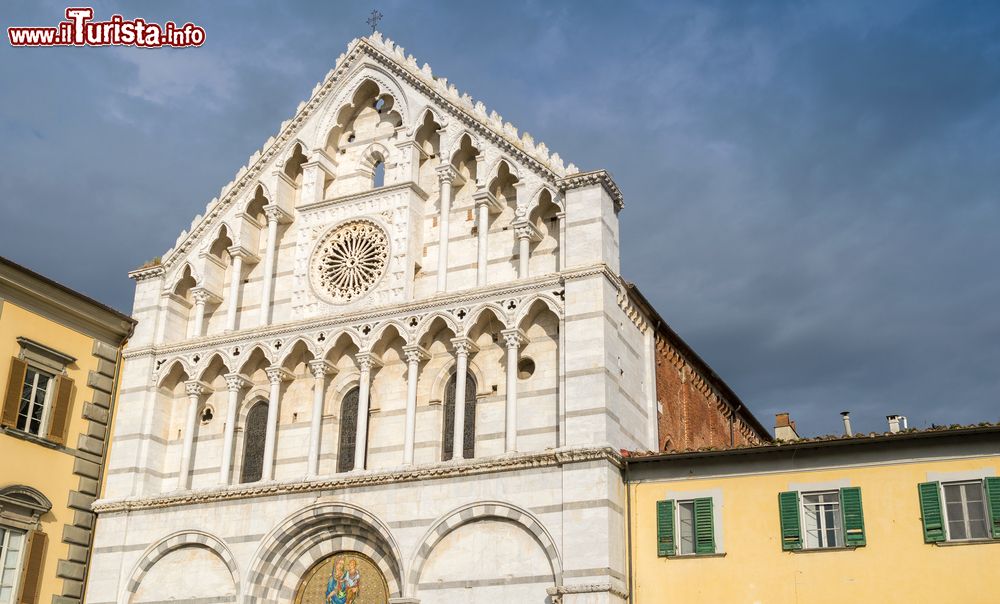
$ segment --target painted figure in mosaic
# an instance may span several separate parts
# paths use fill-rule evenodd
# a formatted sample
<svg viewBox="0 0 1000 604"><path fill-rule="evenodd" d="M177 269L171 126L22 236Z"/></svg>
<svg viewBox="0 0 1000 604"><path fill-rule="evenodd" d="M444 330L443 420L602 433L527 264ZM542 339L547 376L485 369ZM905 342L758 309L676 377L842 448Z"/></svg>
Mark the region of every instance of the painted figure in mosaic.
<svg viewBox="0 0 1000 604"><path fill-rule="evenodd" d="M347 604L347 591L345 579L344 560L342 558L337 560L327 586L326 593L326 600L327 604Z"/></svg>
<svg viewBox="0 0 1000 604"><path fill-rule="evenodd" d="M348 570L344 575L344 579L346 590L346 604L354 604L359 594L361 586L361 574L358 568L357 560L353 558L348 561Z"/></svg>

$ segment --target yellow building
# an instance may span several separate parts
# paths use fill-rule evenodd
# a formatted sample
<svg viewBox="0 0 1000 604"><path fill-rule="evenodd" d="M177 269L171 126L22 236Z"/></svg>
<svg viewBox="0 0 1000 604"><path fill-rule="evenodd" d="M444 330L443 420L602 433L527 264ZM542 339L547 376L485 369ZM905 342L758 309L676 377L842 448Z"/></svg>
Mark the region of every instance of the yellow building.
<svg viewBox="0 0 1000 604"><path fill-rule="evenodd" d="M1000 558L1000 424L986 426L806 440L743 449L634 456L625 459L628 490L630 586L633 604L678 603L768 604L866 602L959 602L969 604L1000 602L996 581Z"/></svg>
<svg viewBox="0 0 1000 604"><path fill-rule="evenodd" d="M121 347L131 332L134 323L129 317L18 265L0 257L0 369L2 404L0 423L0 604L81 602L89 558L94 515L90 508L102 484L108 429L112 416Z"/></svg>

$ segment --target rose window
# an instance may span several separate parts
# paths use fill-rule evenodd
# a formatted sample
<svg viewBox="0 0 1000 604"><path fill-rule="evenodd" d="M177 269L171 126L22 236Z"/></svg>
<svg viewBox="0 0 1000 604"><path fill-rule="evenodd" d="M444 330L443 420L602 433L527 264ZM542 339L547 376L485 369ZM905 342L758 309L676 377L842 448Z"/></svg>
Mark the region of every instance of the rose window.
<svg viewBox="0 0 1000 604"><path fill-rule="evenodd" d="M312 261L312 277L317 290L326 295L335 304L346 304L357 300L369 292L384 274L388 262L389 250L388 234L379 226L370 220L353 220L338 227L323 238L315 250Z"/></svg>

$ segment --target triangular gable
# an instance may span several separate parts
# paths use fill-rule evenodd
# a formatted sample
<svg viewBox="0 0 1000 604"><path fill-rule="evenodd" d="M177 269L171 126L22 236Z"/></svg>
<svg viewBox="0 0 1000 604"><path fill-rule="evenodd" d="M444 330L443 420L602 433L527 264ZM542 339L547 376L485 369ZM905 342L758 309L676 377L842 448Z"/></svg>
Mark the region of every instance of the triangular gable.
<svg viewBox="0 0 1000 604"><path fill-rule="evenodd" d="M341 54L323 80L316 84L309 99L300 103L294 116L282 123L278 134L269 138L263 147L251 155L247 164L239 169L234 179L224 186L219 195L207 204L205 214L196 216L189 230L182 231L173 248L165 253L162 260L162 269L168 269L184 256L206 233L212 231L221 214L262 177L262 170L296 138L308 119L313 116L330 95L340 92L344 77L350 74L353 63L362 56L367 56L429 97L440 109L449 111L480 135L489 139L512 158L555 180L580 174L574 164L565 165L558 153L550 153L545 143L536 143L528 132L519 134L517 128L505 120L495 111L488 111L484 103L476 101L443 78L435 77L429 65L418 66L416 59L391 40L376 32L372 36L351 40L346 53Z"/></svg>

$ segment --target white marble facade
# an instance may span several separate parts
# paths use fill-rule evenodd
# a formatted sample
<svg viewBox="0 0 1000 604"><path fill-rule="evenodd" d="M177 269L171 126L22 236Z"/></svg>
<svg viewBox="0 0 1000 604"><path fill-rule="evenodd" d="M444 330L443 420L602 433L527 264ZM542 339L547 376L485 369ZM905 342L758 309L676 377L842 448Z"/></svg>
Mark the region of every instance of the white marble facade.
<svg viewBox="0 0 1000 604"><path fill-rule="evenodd" d="M155 265L134 272L138 326L127 350L103 498L95 505L98 515L87 602L288 602L311 564L338 550L362 551L383 569L394 602L622 602L626 593L624 493L617 450L656 448L652 333L645 318L629 304L619 272L618 216L622 197L606 171L582 173L536 142L378 35L355 41L305 102ZM464 373L472 379L475 405L445 403L448 380ZM445 408L453 409L452 434L445 434Z"/></svg>

